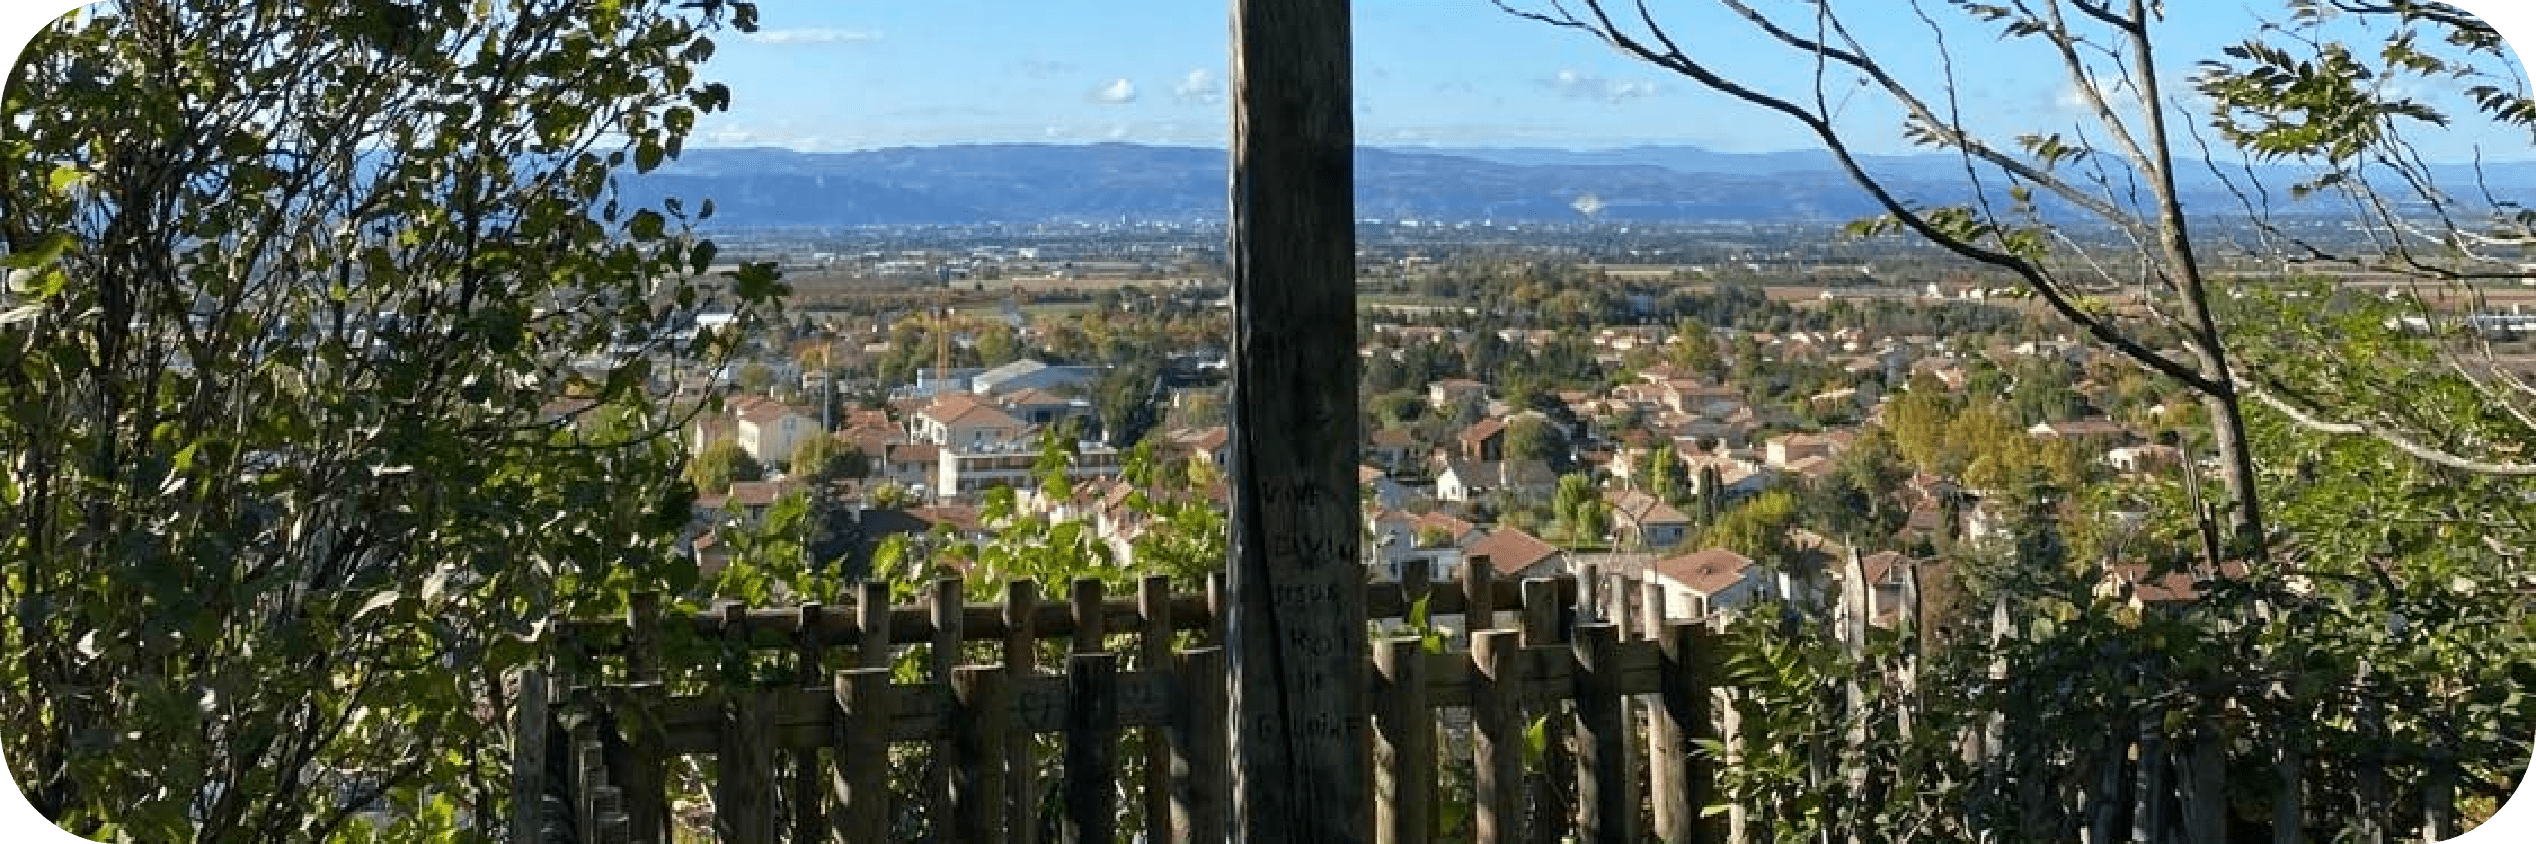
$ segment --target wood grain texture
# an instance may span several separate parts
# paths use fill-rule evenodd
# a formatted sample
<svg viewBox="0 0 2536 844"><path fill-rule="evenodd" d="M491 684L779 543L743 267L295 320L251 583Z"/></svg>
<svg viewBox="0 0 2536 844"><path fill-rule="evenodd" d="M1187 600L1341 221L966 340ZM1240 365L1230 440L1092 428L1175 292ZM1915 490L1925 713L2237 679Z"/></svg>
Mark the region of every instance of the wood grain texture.
<svg viewBox="0 0 2536 844"><path fill-rule="evenodd" d="M1367 698L1369 656L1358 519L1354 238L1350 4L1345 0L1233 0L1233 142L1229 204L1234 308L1229 652L1232 693L1235 841L1363 843L1372 837L1371 746Z"/></svg>

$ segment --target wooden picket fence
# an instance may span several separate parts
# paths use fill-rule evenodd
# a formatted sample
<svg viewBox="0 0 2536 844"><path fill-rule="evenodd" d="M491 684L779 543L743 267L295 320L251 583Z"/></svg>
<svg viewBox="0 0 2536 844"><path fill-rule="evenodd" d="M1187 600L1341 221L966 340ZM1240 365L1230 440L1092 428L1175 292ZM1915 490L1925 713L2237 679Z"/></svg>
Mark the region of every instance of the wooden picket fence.
<svg viewBox="0 0 2536 844"><path fill-rule="evenodd" d="M520 684L515 794L570 794L569 806L522 799L511 821L515 841L670 842L672 765L690 754L714 757L713 834L728 842L884 841L909 836L904 810L921 810L921 834L933 841L1034 843L1040 834L1041 735L1056 736L1058 834L1066 842L1121 841L1120 819L1136 812L1147 841L1226 841L1231 795L1223 585L1214 580L1203 594L1172 594L1163 578L1149 578L1130 599L1109 598L1098 580L1074 581L1064 603L1042 601L1037 583L1011 582L997 603L967 603L959 579L933 583L927 603L891 607L885 584L863 584L840 608L815 603L780 609L725 606L710 614L662 617L657 596L637 596L625 620L566 622L561 659ZM1482 557L1455 583L1430 583L1416 570L1403 582L1366 585L1369 619L1401 623L1419 612L1464 618L1467 632L1439 651L1418 635L1375 638L1370 654L1378 840L1400 844L1438 839L1440 804L1468 799L1470 840L1478 842L1592 841L1725 841L1724 817L1702 818L1715 778L1691 742L1716 736L1707 626L1662 618L1656 586L1614 576L1497 581ZM674 694L662 681L661 631L683 628L727 644L722 653L789 662L788 679L723 683ZM1444 748L1468 745L1470 792L1443 794ZM891 748L922 749L921 780L892 792ZM926 645L923 683L896 683L892 665L907 646ZM1140 783L1121 782L1120 738L1133 729L1144 752ZM1064 640L1063 662L1041 670L1039 644ZM965 657L1000 648L1000 663L972 664Z"/></svg>

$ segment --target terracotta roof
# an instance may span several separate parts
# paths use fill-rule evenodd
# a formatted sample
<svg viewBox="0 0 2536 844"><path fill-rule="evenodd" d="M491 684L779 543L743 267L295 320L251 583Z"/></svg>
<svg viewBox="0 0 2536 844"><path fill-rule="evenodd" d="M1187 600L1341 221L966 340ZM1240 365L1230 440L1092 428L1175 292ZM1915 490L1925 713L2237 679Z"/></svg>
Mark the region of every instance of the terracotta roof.
<svg viewBox="0 0 2536 844"><path fill-rule="evenodd" d="M1870 585L1882 584L1890 580L1898 580L1894 575L1908 559L1898 552L1887 551L1867 556L1861 559L1861 567L1866 583Z"/></svg>
<svg viewBox="0 0 2536 844"><path fill-rule="evenodd" d="M775 422L785 415L793 415L809 418L809 414L800 409L779 403L769 401L755 404L747 408L739 414L740 418L762 426Z"/></svg>
<svg viewBox="0 0 2536 844"><path fill-rule="evenodd" d="M1754 563L1748 558L1724 548L1709 548L1703 550L1658 561L1654 566L1656 572L1703 596L1715 595L1744 578L1746 572Z"/></svg>
<svg viewBox="0 0 2536 844"><path fill-rule="evenodd" d="M1469 522L1440 512L1415 515L1410 521L1414 530L1422 530L1430 527L1439 528L1457 540L1461 537L1475 530L1476 526Z"/></svg>
<svg viewBox="0 0 2536 844"><path fill-rule="evenodd" d="M980 526L980 514L977 508L958 505L944 505L917 508L907 511L910 515L931 525L948 523L958 530L972 533L978 531Z"/></svg>
<svg viewBox="0 0 2536 844"><path fill-rule="evenodd" d="M1631 490L1605 493L1605 498L1613 506L1614 516L1628 523L1640 526L1663 524L1687 524L1690 520L1688 516L1660 499L1641 491Z"/></svg>
<svg viewBox="0 0 2536 844"><path fill-rule="evenodd" d="M938 399L919 413L941 425L950 426L968 425L1019 426L1021 421L998 407L966 394L953 394Z"/></svg>
<svg viewBox="0 0 2536 844"><path fill-rule="evenodd" d="M730 485L729 502L741 506L768 506L789 493L803 487L797 480L780 481L735 481Z"/></svg>
<svg viewBox="0 0 2536 844"><path fill-rule="evenodd" d="M1394 448L1415 447L1417 442L1414 436L1405 429L1394 428L1377 429L1371 436L1371 443L1378 447Z"/></svg>
<svg viewBox="0 0 2536 844"><path fill-rule="evenodd" d="M1021 389L1005 395L1002 399L1004 406L1013 407L1056 405L1070 405L1074 400L1049 390L1034 387Z"/></svg>
<svg viewBox="0 0 2536 844"><path fill-rule="evenodd" d="M1499 574L1513 575L1533 566L1559 553L1557 548L1521 530L1512 528L1501 528L1464 550L1467 557L1487 557L1492 568Z"/></svg>

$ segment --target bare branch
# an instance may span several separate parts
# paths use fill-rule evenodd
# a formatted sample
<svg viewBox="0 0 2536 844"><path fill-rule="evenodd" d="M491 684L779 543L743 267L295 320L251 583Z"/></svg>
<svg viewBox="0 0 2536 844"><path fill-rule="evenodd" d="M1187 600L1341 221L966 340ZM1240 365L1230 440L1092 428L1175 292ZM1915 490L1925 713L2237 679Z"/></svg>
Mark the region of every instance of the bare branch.
<svg viewBox="0 0 2536 844"><path fill-rule="evenodd" d="M2364 436L2374 438L2403 453L2429 463L2473 474L2512 477L2536 477L2536 464L2520 463L2496 463L2471 459L2422 444L2418 441L2381 427L2364 423L2331 421L2289 402L2273 391L2252 382L2241 380L2236 385L2242 393L2252 397L2301 426L2320 433L2348 436Z"/></svg>

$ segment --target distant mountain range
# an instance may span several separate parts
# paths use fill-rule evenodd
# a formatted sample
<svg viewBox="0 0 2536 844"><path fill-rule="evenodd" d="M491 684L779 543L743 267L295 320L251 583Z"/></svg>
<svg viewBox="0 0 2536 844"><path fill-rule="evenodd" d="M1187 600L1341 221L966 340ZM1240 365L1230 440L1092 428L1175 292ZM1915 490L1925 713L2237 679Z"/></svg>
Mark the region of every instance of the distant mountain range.
<svg viewBox="0 0 2536 844"><path fill-rule="evenodd" d="M675 195L692 208L709 197L717 210L711 224L734 227L1021 223L1112 219L1221 221L1227 199L1226 154L1222 149L1121 144L979 144L813 154L773 148L693 149L650 174L625 178L629 199L647 204ZM1820 150L1738 155L1685 146L1645 146L1583 151L1531 148L1359 148L1357 155L1357 206L1362 218L1460 221L1583 222L1590 217L1605 221L1841 221L1873 215L1878 209ZM1930 201L1962 196L1960 163L1949 155L1870 157L1868 166L1907 196ZM2186 206L2210 213L2230 213L2239 207L2205 172L2187 180ZM2486 175L2500 188L2523 196L2536 182L2536 163L2489 167Z"/></svg>

